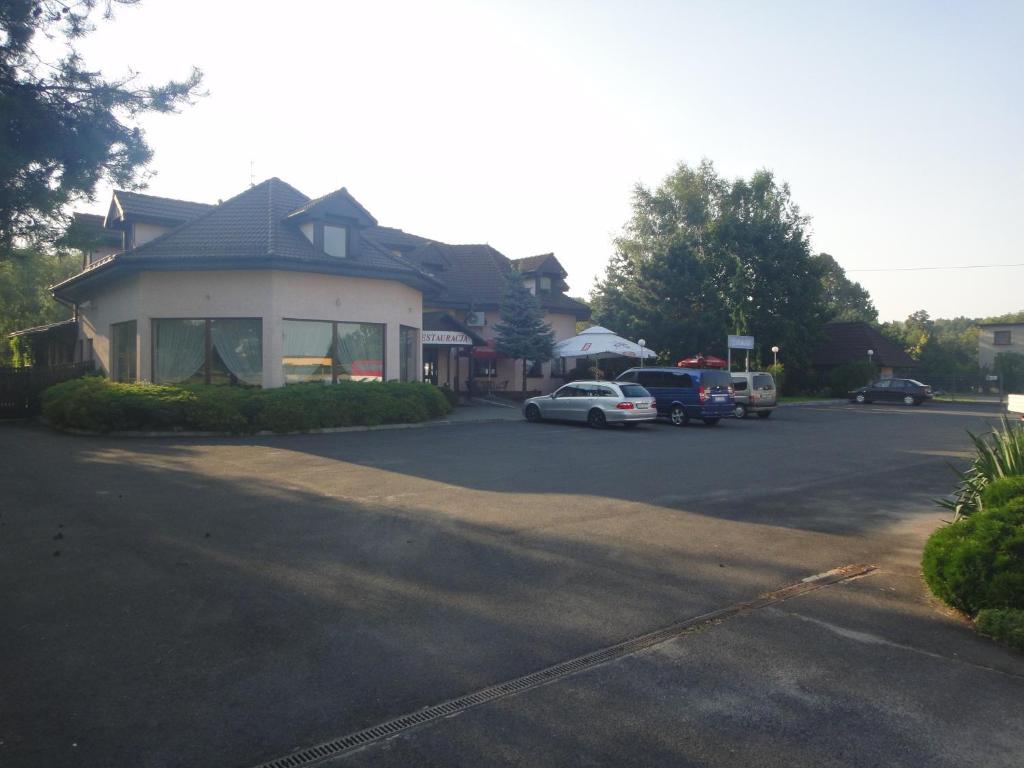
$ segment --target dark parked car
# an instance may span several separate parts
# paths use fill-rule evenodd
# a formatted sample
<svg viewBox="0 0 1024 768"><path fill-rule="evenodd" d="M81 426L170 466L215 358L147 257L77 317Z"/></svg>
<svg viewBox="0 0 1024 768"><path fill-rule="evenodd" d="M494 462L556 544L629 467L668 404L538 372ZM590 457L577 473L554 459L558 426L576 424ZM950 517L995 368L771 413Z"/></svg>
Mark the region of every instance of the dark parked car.
<svg viewBox="0 0 1024 768"><path fill-rule="evenodd" d="M911 379L892 378L880 380L868 385L849 392L849 401L861 404L875 402L898 402L908 405L920 405L934 396L931 387L918 381Z"/></svg>
<svg viewBox="0 0 1024 768"><path fill-rule="evenodd" d="M717 424L721 418L733 418L735 403L731 375L725 371L708 369L664 368L635 368L627 370L617 378L617 382L639 384L653 395L657 403L657 415L667 417L676 426L683 426L693 419L698 419L710 426Z"/></svg>

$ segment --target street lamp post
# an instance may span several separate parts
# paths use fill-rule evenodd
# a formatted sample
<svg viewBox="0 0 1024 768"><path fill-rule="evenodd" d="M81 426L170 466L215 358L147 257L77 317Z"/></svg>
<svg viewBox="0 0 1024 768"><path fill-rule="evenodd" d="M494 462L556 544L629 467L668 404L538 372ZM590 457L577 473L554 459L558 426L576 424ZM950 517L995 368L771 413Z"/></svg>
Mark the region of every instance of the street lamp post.
<svg viewBox="0 0 1024 768"><path fill-rule="evenodd" d="M869 365L873 362L874 349L869 349L867 351Z"/></svg>
<svg viewBox="0 0 1024 768"><path fill-rule="evenodd" d="M773 354L773 365L776 366L778 365L778 353L780 349L778 345L770 347Z"/></svg>
<svg viewBox="0 0 1024 768"><path fill-rule="evenodd" d="M638 344L640 348L640 367L643 368L644 366L644 352L646 344L646 340L643 338L638 339Z"/></svg>

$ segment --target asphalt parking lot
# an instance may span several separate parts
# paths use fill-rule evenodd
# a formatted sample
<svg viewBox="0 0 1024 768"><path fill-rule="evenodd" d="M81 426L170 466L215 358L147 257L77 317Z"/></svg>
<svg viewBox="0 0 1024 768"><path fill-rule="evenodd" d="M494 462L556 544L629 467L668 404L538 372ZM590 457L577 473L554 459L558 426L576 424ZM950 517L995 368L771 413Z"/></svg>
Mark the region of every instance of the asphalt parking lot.
<svg viewBox="0 0 1024 768"><path fill-rule="evenodd" d="M797 765L1018 766L1024 750L1024 660L978 636L927 596L916 569L922 542L945 515L930 501L951 487L950 467L969 445L965 430L983 430L997 412L992 408L930 403L923 407L831 405L781 408L772 419L675 428L661 423L628 430L514 421L395 431L250 439L110 439L63 436L30 426L0 425L3 485L0 513L0 765L21 766L252 766L702 614L738 604L840 565L871 564L872 573L756 610L741 610L648 649L406 732L325 765Z"/></svg>

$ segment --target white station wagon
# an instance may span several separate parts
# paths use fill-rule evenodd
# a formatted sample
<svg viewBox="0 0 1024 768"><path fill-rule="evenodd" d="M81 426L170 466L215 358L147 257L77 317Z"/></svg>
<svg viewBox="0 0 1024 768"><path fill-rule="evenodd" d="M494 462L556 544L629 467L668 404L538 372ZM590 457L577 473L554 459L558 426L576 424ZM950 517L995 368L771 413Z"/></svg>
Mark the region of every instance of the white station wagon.
<svg viewBox="0 0 1024 768"><path fill-rule="evenodd" d="M534 422L549 420L582 421L597 429L603 428L609 424L621 424L626 427L632 427L641 422L657 420L657 411L655 399L645 388L637 384L602 381L576 381L563 386L551 394L527 399L524 404L524 415L527 420Z"/></svg>

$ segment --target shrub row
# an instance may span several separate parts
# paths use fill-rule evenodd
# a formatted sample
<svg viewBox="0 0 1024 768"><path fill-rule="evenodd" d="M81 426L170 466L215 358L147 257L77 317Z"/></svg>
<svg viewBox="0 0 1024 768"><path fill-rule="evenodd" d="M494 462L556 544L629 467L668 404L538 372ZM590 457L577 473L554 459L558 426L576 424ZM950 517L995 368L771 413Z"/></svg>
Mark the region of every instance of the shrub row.
<svg viewBox="0 0 1024 768"><path fill-rule="evenodd" d="M277 432L306 431L325 428L420 422L444 416L453 408L439 388L423 383L377 383L343 382L333 385L303 384L268 390L237 387L209 386L172 386L137 383L118 383L94 376L61 383L50 388L43 394L42 413L54 427L103 432L129 430L157 431L186 430L249 433L266 430Z"/></svg>

